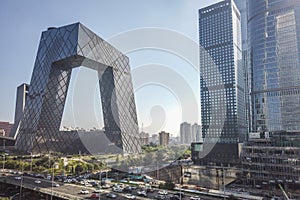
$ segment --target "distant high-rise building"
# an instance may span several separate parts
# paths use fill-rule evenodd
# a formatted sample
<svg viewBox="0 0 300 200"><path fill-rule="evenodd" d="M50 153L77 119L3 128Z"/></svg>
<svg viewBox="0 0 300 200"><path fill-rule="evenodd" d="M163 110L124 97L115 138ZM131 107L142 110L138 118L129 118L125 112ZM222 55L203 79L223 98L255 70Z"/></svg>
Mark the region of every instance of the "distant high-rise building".
<svg viewBox="0 0 300 200"><path fill-rule="evenodd" d="M170 134L168 132L162 131L159 133L159 145L166 146L169 144Z"/></svg>
<svg viewBox="0 0 300 200"><path fill-rule="evenodd" d="M16 131L18 130L20 121L23 115L24 107L25 109L27 94L28 96L29 85L25 83L24 83L17 87L16 99L15 114L14 121L14 125L10 133L9 132L9 136L14 138L15 136Z"/></svg>
<svg viewBox="0 0 300 200"><path fill-rule="evenodd" d="M251 90L252 108L252 130L261 132L278 131L300 131L300 0L248 0L248 30L249 44L252 86Z"/></svg>
<svg viewBox="0 0 300 200"><path fill-rule="evenodd" d="M196 123L192 125L191 128L192 132L191 137L192 135L191 139L191 142L197 142L202 141L202 137L201 126Z"/></svg>
<svg viewBox="0 0 300 200"><path fill-rule="evenodd" d="M247 49L247 19L248 21L247 12L247 0L234 0L235 3L240 13L241 28L242 32L241 31L242 45L242 49L243 51Z"/></svg>
<svg viewBox="0 0 300 200"><path fill-rule="evenodd" d="M245 107L245 75L244 68L242 64L242 50L241 27L241 16L239 11L233 0L226 0L199 10L199 42L201 47L200 54L200 74L201 106L202 128L202 136L204 139L204 151L205 149L205 143L227 144L228 148L215 148L216 151L212 150L210 155L217 161L222 162L233 160L238 158L238 143L244 141L247 135L247 125Z"/></svg>
<svg viewBox="0 0 300 200"><path fill-rule="evenodd" d="M247 134L250 130L251 124L250 118L251 120L251 103L250 99L251 99L250 95L251 91L250 92L251 86L251 82L248 80L251 80L251 71L248 63L249 63L248 39L248 35L247 29L248 19L247 4L247 0L234 0L234 1L240 12L241 19L242 41L242 64L244 68L245 86L245 110L246 114L247 130L248 128Z"/></svg>
<svg viewBox="0 0 300 200"><path fill-rule="evenodd" d="M150 138L150 145L151 143L154 144L158 144L158 135L157 134L153 134Z"/></svg>
<svg viewBox="0 0 300 200"><path fill-rule="evenodd" d="M140 134L140 145L145 146L143 145L148 145L149 143L149 133L146 133L142 131Z"/></svg>
<svg viewBox="0 0 300 200"><path fill-rule="evenodd" d="M188 122L183 122L182 124L181 122L180 129L180 143L183 144L190 144L192 139L192 131L191 124L187 123Z"/></svg>

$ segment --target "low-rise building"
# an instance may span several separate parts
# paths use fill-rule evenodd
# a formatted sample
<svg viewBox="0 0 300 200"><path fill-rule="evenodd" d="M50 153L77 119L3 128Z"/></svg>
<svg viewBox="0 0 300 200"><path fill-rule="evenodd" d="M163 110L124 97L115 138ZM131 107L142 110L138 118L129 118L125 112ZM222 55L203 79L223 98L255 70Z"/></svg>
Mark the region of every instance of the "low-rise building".
<svg viewBox="0 0 300 200"><path fill-rule="evenodd" d="M259 134L253 134L254 137L249 136L249 141L245 143L241 154L242 166L242 176L243 182L247 185L252 185L252 187L269 189L276 188L280 185L284 187L285 189L300 188L300 132L273 132L275 133Z"/></svg>
<svg viewBox="0 0 300 200"><path fill-rule="evenodd" d="M7 122L1 121L0 124L0 130L2 130L1 132L1 136L9 136L9 134L14 124L13 124L9 122Z"/></svg>

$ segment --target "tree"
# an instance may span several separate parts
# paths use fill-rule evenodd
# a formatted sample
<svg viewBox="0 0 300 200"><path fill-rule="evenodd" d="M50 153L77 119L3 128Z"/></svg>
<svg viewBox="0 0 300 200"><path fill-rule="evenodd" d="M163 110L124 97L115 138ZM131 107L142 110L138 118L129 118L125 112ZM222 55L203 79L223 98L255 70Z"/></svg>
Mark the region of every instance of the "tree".
<svg viewBox="0 0 300 200"><path fill-rule="evenodd" d="M75 168L75 172L77 175L83 172L84 171L84 167L80 164L78 164Z"/></svg>
<svg viewBox="0 0 300 200"><path fill-rule="evenodd" d="M166 181L164 184L160 184L159 187L159 188L164 189L173 190L175 188L175 184L169 180L170 181Z"/></svg>

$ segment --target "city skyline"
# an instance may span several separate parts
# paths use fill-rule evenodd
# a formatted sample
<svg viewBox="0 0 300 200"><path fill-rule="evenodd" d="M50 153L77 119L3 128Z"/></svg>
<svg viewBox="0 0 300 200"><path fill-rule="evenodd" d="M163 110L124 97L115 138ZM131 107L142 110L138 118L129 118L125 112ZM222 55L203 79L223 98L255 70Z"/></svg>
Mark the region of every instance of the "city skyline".
<svg viewBox="0 0 300 200"><path fill-rule="evenodd" d="M170 5L160 1L148 2L147 3L133 2L129 4L117 2L118 4L103 1L90 3L87 10L83 10L76 15L70 10L78 10L82 4L65 2L58 8L55 3L48 3L26 2L26 5L22 3L15 4L8 1L1 2L1 26L6 27L2 34L0 41L2 45L6 47L0 52L3 57L3 62L1 68L2 75L1 82L1 94L3 94L0 104L0 120L12 122L14 118L16 87L23 83L28 83L32 72L37 44L40 32L51 26L60 26L79 21L90 27L94 31L100 34L105 39L116 38L116 36L130 31L152 27L160 29L174 32L183 36L196 44L198 40L197 29L198 29L197 10L202 7L217 2L214 0L203 2L191 1L187 2L175 1L172 5L170 10ZM200 116L190 119L181 115L181 106L175 94L166 89L161 85L150 84L141 88L135 88L139 124L144 124L144 130L152 134L163 130L179 135L179 124L184 121L196 122L200 123ZM159 46L154 49L145 48L141 51L133 51L126 54L130 59L133 69L137 69L141 66L146 65L162 65L180 75L183 81L191 88L192 94L196 99L200 99L198 90L199 86L198 75L198 66L193 66L189 63L173 53L160 51ZM67 125L79 123L79 127L88 128L92 128L96 124L96 128L102 128L98 113L94 114L94 109L87 109L89 112L79 109L79 113L85 117L85 119L76 119L75 123L70 120L65 120ZM95 76L89 70L79 69L80 75L71 77L71 81L77 79L82 82L87 81L80 76ZM151 126L153 117L162 113L165 115L165 123ZM64 119L72 118L71 109L71 102L67 99L66 115ZM108 10L113 10L119 14L111 17L107 21ZM87 116L92 114L97 116L89 122L85 121ZM47 7L42 13L37 8L37 6ZM97 88L88 88L86 89L94 94ZM136 11L128 13L125 8L130 8ZM94 104L101 99L95 98L94 102L90 102ZM17 12L17 15L10 15L11 11ZM133 81L135 85L136 77L133 73ZM25 11L29 9L33 9L29 14ZM17 43L23 44L16 48ZM153 98L155 93L158 97ZM12 59L17 56L19 59ZM78 102L83 101L79 98ZM122 15L125 17L116 17ZM97 8L102 11L98 12ZM108 8L102 10L103 7ZM67 6L72 6L67 9Z"/></svg>

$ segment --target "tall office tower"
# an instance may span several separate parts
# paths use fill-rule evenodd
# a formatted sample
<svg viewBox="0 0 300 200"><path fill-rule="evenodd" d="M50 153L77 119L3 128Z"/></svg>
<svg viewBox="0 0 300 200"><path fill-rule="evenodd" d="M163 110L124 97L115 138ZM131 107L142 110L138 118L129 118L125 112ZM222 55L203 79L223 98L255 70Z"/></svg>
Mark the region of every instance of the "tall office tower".
<svg viewBox="0 0 300 200"><path fill-rule="evenodd" d="M168 132L162 131L159 133L159 145L166 146L170 143L169 142L170 134Z"/></svg>
<svg viewBox="0 0 300 200"><path fill-rule="evenodd" d="M245 78L245 103L247 126L248 132L250 131L251 123L250 118L251 120L251 112L250 107L251 109L251 103L250 98L251 100L250 94L251 82L248 81L251 80L251 70L248 64L249 62L248 40L247 33L248 16L247 9L247 0L234 0L235 3L240 12L241 18L242 41L242 64L244 68Z"/></svg>
<svg viewBox="0 0 300 200"><path fill-rule="evenodd" d="M245 108L245 97L244 90L245 86L244 69L242 63L241 21L241 15L233 0L226 0L199 10L199 32L200 54L200 75L201 79L200 83L201 97L202 136L204 139L204 143L218 145L212 150L207 158L213 158L217 161L223 162L230 162L238 158L238 143L245 140L247 133L247 128Z"/></svg>
<svg viewBox="0 0 300 200"><path fill-rule="evenodd" d="M14 121L14 125L11 131L10 130L9 136L15 138L15 134L18 129L20 120L21 120L26 103L26 99L28 94L29 86L28 84L24 83L17 87L16 100L15 112Z"/></svg>
<svg viewBox="0 0 300 200"><path fill-rule="evenodd" d="M196 123L194 123L191 127L192 132L191 137L191 142L197 142L202 141L201 128L201 126Z"/></svg>
<svg viewBox="0 0 300 200"><path fill-rule="evenodd" d="M188 122L184 122L180 124L180 143L183 144L190 144L191 142L191 134L192 136L191 124L187 123Z"/></svg>
<svg viewBox="0 0 300 200"><path fill-rule="evenodd" d="M242 35L242 49L243 51L247 49L247 17L247 0L234 0L234 3L235 1L237 7L240 12L240 16Z"/></svg>
<svg viewBox="0 0 300 200"><path fill-rule="evenodd" d="M250 61L252 72L252 115L252 127L253 131L259 131L263 132L274 131L291 131L300 130L300 45L300 0L248 0L248 8L249 18L248 23L249 49L251 53Z"/></svg>

